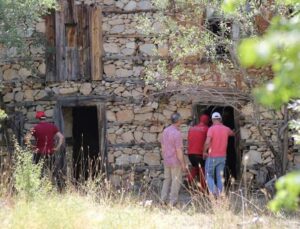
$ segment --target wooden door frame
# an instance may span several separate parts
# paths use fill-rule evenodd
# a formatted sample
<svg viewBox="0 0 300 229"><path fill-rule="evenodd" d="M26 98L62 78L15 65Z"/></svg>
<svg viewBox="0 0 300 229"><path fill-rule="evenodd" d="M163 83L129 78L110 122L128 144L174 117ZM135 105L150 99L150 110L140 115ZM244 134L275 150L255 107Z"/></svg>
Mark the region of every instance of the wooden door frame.
<svg viewBox="0 0 300 229"><path fill-rule="evenodd" d="M239 120L240 115L240 111L236 109L237 108L229 104L218 102L196 102L192 104L192 118L195 118L197 114L197 106L204 106L208 107L210 106L227 107L231 107L233 110L234 119L235 131L237 133L235 137L235 149L237 156L237 161L235 162L239 163L236 165L237 177L238 181L241 177L242 172L241 169L242 159L242 155L240 139L240 118Z"/></svg>
<svg viewBox="0 0 300 229"><path fill-rule="evenodd" d="M80 96L82 97L75 96L63 97L58 99L56 105L54 109L54 121L57 126L64 135L64 120L62 110L63 107L67 107L71 108L81 106L86 107L93 106L97 108L97 116L99 136L99 155L101 159L100 169L101 173L108 177L107 166L108 166L107 155L107 132L106 109L106 104L104 99L100 96ZM61 168L65 176L67 172L65 167L67 166L66 159L66 155L65 150L60 152L59 158L62 162L61 163Z"/></svg>

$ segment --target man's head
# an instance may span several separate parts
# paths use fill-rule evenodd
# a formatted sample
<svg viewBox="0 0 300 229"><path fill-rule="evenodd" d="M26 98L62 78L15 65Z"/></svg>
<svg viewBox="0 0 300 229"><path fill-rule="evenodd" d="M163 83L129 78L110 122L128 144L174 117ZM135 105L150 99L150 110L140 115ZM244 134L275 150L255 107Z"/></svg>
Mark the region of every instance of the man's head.
<svg viewBox="0 0 300 229"><path fill-rule="evenodd" d="M205 125L208 125L209 121L209 116L205 114L201 115L199 118L199 122Z"/></svg>
<svg viewBox="0 0 300 229"><path fill-rule="evenodd" d="M35 115L36 119L42 120L46 119L46 116L44 111L37 111L36 113L36 117Z"/></svg>
<svg viewBox="0 0 300 229"><path fill-rule="evenodd" d="M179 113L175 113L171 115L171 120L172 124L179 126L181 125L182 121L181 115Z"/></svg>
<svg viewBox="0 0 300 229"><path fill-rule="evenodd" d="M222 121L222 117L219 112L214 112L212 115L212 122L215 123L220 123Z"/></svg>

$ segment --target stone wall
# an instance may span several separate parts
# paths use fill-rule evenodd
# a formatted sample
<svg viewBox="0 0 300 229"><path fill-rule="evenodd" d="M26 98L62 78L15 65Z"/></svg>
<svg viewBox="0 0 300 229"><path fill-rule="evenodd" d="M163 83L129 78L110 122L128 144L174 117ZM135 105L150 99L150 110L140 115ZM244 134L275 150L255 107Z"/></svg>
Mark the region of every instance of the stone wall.
<svg viewBox="0 0 300 229"><path fill-rule="evenodd" d="M137 21L136 17L140 11L146 10L147 14L151 19L155 18L155 13L148 11L152 8L150 1L106 0L97 1L85 0L76 3L84 2L89 5L94 2L103 6L104 11L103 18L103 45L105 53L103 58L104 72L102 81L64 82L60 83L46 82L46 69L44 53L44 48L29 47L29 51L32 58L30 65L20 57L13 55L13 50L0 49L1 58L0 65L0 78L3 84L2 96L5 107L11 118L17 111L22 114L25 122L23 134L31 128L36 122L34 116L36 111L45 111L49 121L54 121L53 116L56 100L71 96L83 97L90 96L104 96L99 102L104 102L106 106L108 154L109 169L112 181L117 185L121 184L122 178L128 179L130 170L140 169L146 177L162 179L162 161L159 142L163 130L169 123L169 117L174 112L179 112L185 120L192 120L192 107L196 104L227 105L214 90L209 94L205 92L206 96L204 101L203 92L199 89L189 95L189 90L176 93L171 93L158 97L151 98L148 96L159 91L153 86L144 84L141 79L145 67L150 63L147 58L154 55L156 49L161 50L151 42L151 38L143 37L136 28ZM266 164L274 163L272 153L267 147L253 123L253 118L258 115L253 113L253 109L251 104L238 100L233 93L231 98L227 96L227 101L238 105L239 109L240 147L242 155L248 154L253 156L257 161ZM280 112L274 114L270 111L261 111L262 127L275 146L277 141L277 130L282 122L282 116ZM196 70L208 82L207 86L213 86L215 76L212 72L213 67L205 63ZM71 116L70 111L64 109L65 123L65 135L70 138L71 132ZM292 149L289 158L291 166L299 165L300 156L294 156ZM37 24L36 31L45 33L45 26L42 21ZM185 123L181 128L186 141L188 127ZM158 30L162 28L153 20L154 26ZM231 80L230 85L234 87L235 81ZM70 145L67 150L72 150Z"/></svg>

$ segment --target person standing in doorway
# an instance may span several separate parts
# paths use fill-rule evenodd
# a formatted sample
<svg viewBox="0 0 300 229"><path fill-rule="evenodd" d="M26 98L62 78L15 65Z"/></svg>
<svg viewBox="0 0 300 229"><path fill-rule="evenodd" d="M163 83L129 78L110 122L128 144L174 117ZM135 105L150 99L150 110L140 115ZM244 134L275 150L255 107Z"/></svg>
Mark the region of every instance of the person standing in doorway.
<svg viewBox="0 0 300 229"><path fill-rule="evenodd" d="M34 147L35 152L33 156L33 161L36 165L42 158L44 161L44 168L48 169L53 170L54 158L54 153L60 149L62 145L64 140L64 136L62 134L54 124L45 121L46 117L45 112L41 111L36 112L36 118L40 122L30 130L30 132L26 135L25 140L26 144L29 144L32 136L36 139L36 144ZM55 140L57 138L57 144L55 147Z"/></svg>
<svg viewBox="0 0 300 229"><path fill-rule="evenodd" d="M203 157L203 152L204 146L206 139L208 130L209 116L204 114L199 117L199 124L189 128L188 135L188 156L190 161L192 165L192 169L189 171L187 179L189 184L193 184L192 183L198 174L199 178L200 191L204 192L206 191L205 170L205 161Z"/></svg>
<svg viewBox="0 0 300 229"><path fill-rule="evenodd" d="M175 113L171 115L171 120L172 124L163 131L161 142L162 150L162 155L164 163L164 180L162 189L161 194L161 199L165 204L169 195L170 197L170 205L173 206L177 204L180 187L182 183L182 173L186 168L186 164L184 159L183 150L183 141L181 133L179 128L182 123L182 119L179 113Z"/></svg>
<svg viewBox="0 0 300 229"><path fill-rule="evenodd" d="M221 114L215 111L212 115L213 126L210 127L208 131L204 149L203 154L207 157L205 165L206 178L208 187L210 192L216 197L220 195L223 190L223 177L225 165L227 148L228 140L229 136L234 136L234 132L229 128L223 125ZM215 181L215 176L216 178L216 184Z"/></svg>

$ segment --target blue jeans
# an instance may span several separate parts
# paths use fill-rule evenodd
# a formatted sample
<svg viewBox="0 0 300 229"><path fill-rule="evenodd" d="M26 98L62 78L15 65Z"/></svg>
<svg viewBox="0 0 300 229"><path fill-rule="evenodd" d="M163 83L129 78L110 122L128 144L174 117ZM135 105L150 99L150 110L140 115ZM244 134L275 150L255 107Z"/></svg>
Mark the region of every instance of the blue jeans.
<svg viewBox="0 0 300 229"><path fill-rule="evenodd" d="M205 167L206 179L209 191L213 194L218 196L222 191L223 189L223 180L222 182L224 172L226 157L218 157L214 158L210 157L206 159ZM217 184L215 184L215 176L216 178Z"/></svg>

